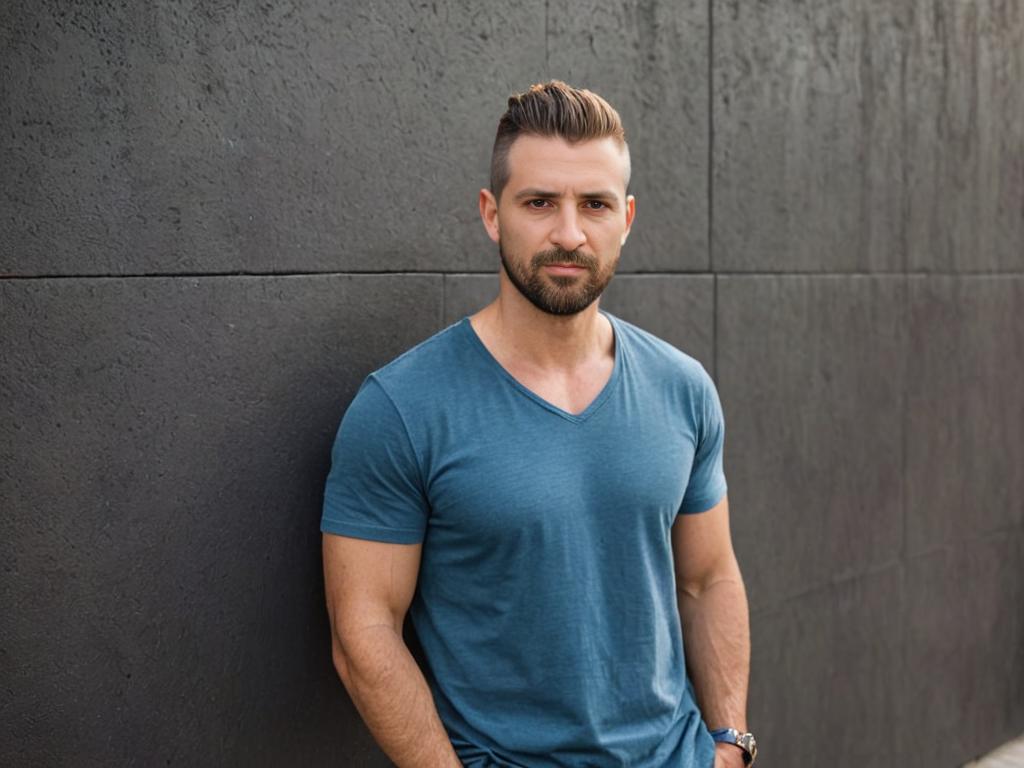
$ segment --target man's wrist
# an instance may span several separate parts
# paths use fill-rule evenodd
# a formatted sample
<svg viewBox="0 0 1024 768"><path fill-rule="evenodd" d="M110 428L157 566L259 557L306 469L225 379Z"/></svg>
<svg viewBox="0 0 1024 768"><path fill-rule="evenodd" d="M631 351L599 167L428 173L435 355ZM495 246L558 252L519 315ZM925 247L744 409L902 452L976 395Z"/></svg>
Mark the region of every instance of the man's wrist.
<svg viewBox="0 0 1024 768"><path fill-rule="evenodd" d="M720 756L724 762L723 768L744 768L746 765L746 754L744 750L736 744L722 743L715 743L715 753Z"/></svg>
<svg viewBox="0 0 1024 768"><path fill-rule="evenodd" d="M749 766L754 764L757 754L757 748L756 741L751 733L742 732L730 727L711 730L710 734L715 743L716 755L729 756L729 765ZM734 757L738 753L741 759L741 763L733 763Z"/></svg>

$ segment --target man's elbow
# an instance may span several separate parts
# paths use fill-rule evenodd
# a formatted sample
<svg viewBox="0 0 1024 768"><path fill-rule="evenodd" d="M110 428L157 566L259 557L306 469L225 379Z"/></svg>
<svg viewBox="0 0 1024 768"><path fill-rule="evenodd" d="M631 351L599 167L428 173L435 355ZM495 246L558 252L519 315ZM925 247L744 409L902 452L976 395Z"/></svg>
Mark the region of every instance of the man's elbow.
<svg viewBox="0 0 1024 768"><path fill-rule="evenodd" d="M721 585L733 585L743 589L742 577L736 557L730 552L728 556L721 558L709 567L698 573L677 577L676 590L679 599L698 600L711 589Z"/></svg>
<svg viewBox="0 0 1024 768"><path fill-rule="evenodd" d="M334 667L339 677L346 688L350 688L351 678L351 672L348 658L340 641L334 636L332 644L332 659Z"/></svg>
<svg viewBox="0 0 1024 768"><path fill-rule="evenodd" d="M356 688L376 688L393 675L399 664L395 652L403 642L400 635L396 634L390 623L376 623L354 629L340 630L336 627L333 633L332 650L332 661L339 677L350 693Z"/></svg>

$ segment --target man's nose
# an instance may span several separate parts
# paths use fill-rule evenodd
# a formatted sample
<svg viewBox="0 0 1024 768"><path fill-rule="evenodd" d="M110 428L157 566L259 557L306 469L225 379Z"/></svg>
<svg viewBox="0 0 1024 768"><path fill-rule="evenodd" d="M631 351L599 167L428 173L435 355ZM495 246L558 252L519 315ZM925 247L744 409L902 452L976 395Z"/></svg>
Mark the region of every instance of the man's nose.
<svg viewBox="0 0 1024 768"><path fill-rule="evenodd" d="M555 226L550 235L551 242L567 251L574 251L586 242L586 235L583 229L578 212L572 207L564 207L559 213Z"/></svg>

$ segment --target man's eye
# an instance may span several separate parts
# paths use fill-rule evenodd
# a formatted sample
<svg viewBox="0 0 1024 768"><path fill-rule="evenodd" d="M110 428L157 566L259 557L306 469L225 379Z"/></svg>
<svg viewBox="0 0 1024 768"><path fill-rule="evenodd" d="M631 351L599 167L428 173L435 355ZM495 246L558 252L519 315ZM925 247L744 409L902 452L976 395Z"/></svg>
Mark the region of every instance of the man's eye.
<svg viewBox="0 0 1024 768"><path fill-rule="evenodd" d="M528 202L528 206L534 208L539 209L547 206L548 202L550 202L545 199L533 199Z"/></svg>
<svg viewBox="0 0 1024 768"><path fill-rule="evenodd" d="M587 201L585 205L592 210L600 210L606 208L606 204L600 201L596 200Z"/></svg>

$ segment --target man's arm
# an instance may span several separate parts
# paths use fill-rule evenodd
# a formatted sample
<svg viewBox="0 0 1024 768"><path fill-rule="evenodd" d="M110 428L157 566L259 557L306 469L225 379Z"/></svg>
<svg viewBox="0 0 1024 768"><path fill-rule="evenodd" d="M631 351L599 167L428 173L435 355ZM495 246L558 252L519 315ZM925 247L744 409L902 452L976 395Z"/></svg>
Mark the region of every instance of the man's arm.
<svg viewBox="0 0 1024 768"><path fill-rule="evenodd" d="M326 599L332 630L332 655L338 674L375 739L386 754L399 768L458 768L462 767L438 714L428 684L404 642L402 632L404 618L416 588L422 545L394 544L326 534L322 537Z"/></svg>
<svg viewBox="0 0 1024 768"><path fill-rule="evenodd" d="M705 512L679 515L672 528L672 542L675 566L677 599L684 638L687 664L699 707L709 729L732 727L744 732L746 728L746 707L750 651L748 605L740 571L733 551L729 529L728 500L725 496L716 506ZM717 744L715 766L743 766L742 751L732 745Z"/></svg>

